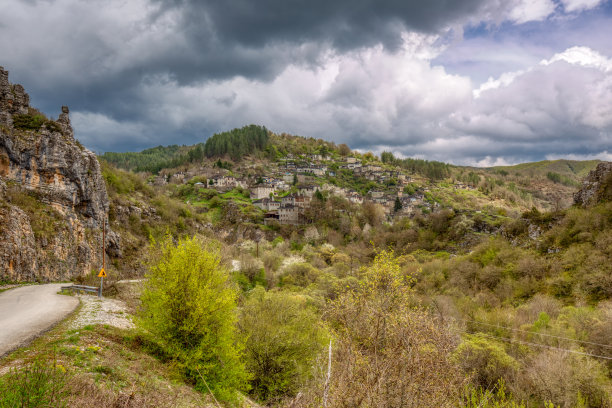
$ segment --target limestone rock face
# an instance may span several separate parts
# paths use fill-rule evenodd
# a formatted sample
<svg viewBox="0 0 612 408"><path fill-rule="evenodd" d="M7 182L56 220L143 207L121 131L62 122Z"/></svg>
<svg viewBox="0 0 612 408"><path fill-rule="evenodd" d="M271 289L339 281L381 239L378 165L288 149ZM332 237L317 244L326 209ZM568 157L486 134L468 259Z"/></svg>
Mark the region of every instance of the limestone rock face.
<svg viewBox="0 0 612 408"><path fill-rule="evenodd" d="M99 268L101 261L101 231L104 224L108 225L109 201L99 163L94 153L85 148L76 140L70 122L68 107L63 106L57 121L47 119L29 106L29 97L21 85L13 85L8 82L8 72L0 67L0 279L19 280L47 280L66 279ZM113 251L117 253L118 239L112 242ZM113 237L112 231L106 231Z"/></svg>
<svg viewBox="0 0 612 408"><path fill-rule="evenodd" d="M22 281L35 280L36 276L37 262L35 238L30 223L29 217L20 209L14 206L0 207L0 246L0 262L4 261L4 273L0 275L4 280L13 281Z"/></svg>
<svg viewBox="0 0 612 408"><path fill-rule="evenodd" d="M591 206L603 201L609 201L612 197L612 162L600 162L594 170L592 170L583 182L581 189L573 195L575 204L585 207Z"/></svg>

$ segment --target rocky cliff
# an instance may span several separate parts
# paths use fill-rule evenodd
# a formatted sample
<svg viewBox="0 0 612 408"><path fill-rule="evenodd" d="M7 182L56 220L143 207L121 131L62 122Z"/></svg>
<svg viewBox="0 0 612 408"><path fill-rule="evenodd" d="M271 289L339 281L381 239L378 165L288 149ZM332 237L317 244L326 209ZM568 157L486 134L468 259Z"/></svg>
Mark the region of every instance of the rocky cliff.
<svg viewBox="0 0 612 408"><path fill-rule="evenodd" d="M591 171L583 182L581 189L573 195L575 204L587 207L605 201L612 201L612 162L600 162L595 169Z"/></svg>
<svg viewBox="0 0 612 408"><path fill-rule="evenodd" d="M107 218L109 203L105 185L96 156L75 140L69 117L69 109L63 106L57 120L51 120L29 105L29 97L22 86L10 84L7 72L0 66L0 280L51 280L66 279L98 269L101 263L101 229ZM117 236L110 232L110 245L117 246Z"/></svg>

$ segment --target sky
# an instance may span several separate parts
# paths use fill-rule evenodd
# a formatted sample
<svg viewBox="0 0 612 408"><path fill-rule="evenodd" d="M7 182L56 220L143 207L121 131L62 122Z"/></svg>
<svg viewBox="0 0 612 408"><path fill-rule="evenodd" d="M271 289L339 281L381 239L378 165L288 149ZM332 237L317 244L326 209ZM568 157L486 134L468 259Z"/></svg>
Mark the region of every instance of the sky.
<svg viewBox="0 0 612 408"><path fill-rule="evenodd" d="M138 151L152 146L203 142L214 133L254 123L271 130L343 143L360 151L393 151L397 156L438 160L462 165L489 166L558 158L612 160L612 0L134 0L3 0L0 15L0 66L9 71L10 82L22 84L30 94L32 105L54 118L68 104L76 137L93 152Z"/></svg>

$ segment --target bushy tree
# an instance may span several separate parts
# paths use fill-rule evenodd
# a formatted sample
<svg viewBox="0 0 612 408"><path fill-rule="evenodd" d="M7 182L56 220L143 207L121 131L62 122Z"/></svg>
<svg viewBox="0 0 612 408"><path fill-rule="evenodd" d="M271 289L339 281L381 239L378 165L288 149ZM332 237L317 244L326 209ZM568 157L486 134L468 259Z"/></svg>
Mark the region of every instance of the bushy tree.
<svg viewBox="0 0 612 408"><path fill-rule="evenodd" d="M383 151L381 154L381 160L384 164L385 163L393 164L396 160L392 152Z"/></svg>
<svg viewBox="0 0 612 408"><path fill-rule="evenodd" d="M399 260L390 251L383 251L376 256L372 265L362 271L364 278L359 286L344 293L331 303L327 313L331 325L336 331L337 339L332 358L333 363L328 400L328 407L445 407L456 406L464 379L457 365L451 360L450 355L455 346L454 336L425 311L414 308L411 296L413 279L402 271Z"/></svg>
<svg viewBox="0 0 612 408"><path fill-rule="evenodd" d="M253 394L261 401L267 403L281 398L294 396L300 387L314 375L313 367L327 340L326 330L317 314L308 306L306 296L284 292L266 292L263 287L259 286L251 292L242 310L239 326L246 341L246 360L247 368L252 375L251 385Z"/></svg>
<svg viewBox="0 0 612 408"><path fill-rule="evenodd" d="M455 352L455 357L457 361L463 368L468 373L473 375L475 383L487 389L491 389L500 379L508 379L520 367L515 359L508 355L500 344L496 342L478 335L469 335L465 339L459 346Z"/></svg>
<svg viewBox="0 0 612 408"><path fill-rule="evenodd" d="M159 256L147 273L142 296L142 309L138 322L140 327L146 331L154 343L179 365L187 376L195 382L198 389L205 391L209 388L219 399L230 400L236 398L236 389L245 389L247 377L244 366L240 359L242 348L237 342L236 324L237 320L236 307L237 292L229 279L229 275L220 265L219 249L196 238L180 240L175 246L169 237L158 246Z"/></svg>
<svg viewBox="0 0 612 408"><path fill-rule="evenodd" d="M338 153L342 156L348 156L351 152L351 150L349 146L345 144L340 144L338 147Z"/></svg>

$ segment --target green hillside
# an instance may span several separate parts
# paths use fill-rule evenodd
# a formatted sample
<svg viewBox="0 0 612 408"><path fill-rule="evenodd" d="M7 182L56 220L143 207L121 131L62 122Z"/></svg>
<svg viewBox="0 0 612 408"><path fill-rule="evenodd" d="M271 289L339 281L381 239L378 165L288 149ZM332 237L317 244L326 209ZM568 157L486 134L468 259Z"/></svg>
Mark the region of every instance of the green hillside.
<svg viewBox="0 0 612 408"><path fill-rule="evenodd" d="M548 161L550 160L535 162L523 163L512 166L498 166L491 168L496 171L505 171L515 175L530 176L541 176L546 177L548 173L556 173L562 176L568 177L576 181L580 180L585 177L588 173L596 167L599 162L598 160L579 161L559 159L561 160Z"/></svg>
<svg viewBox="0 0 612 408"><path fill-rule="evenodd" d="M120 153L114 152L107 152L100 156L101 159L120 168L137 172L146 172L157 173L164 168L173 168L185 164L203 157L203 143L190 146L184 146L173 145L167 146L159 146L147 149L140 152L124 152Z"/></svg>

